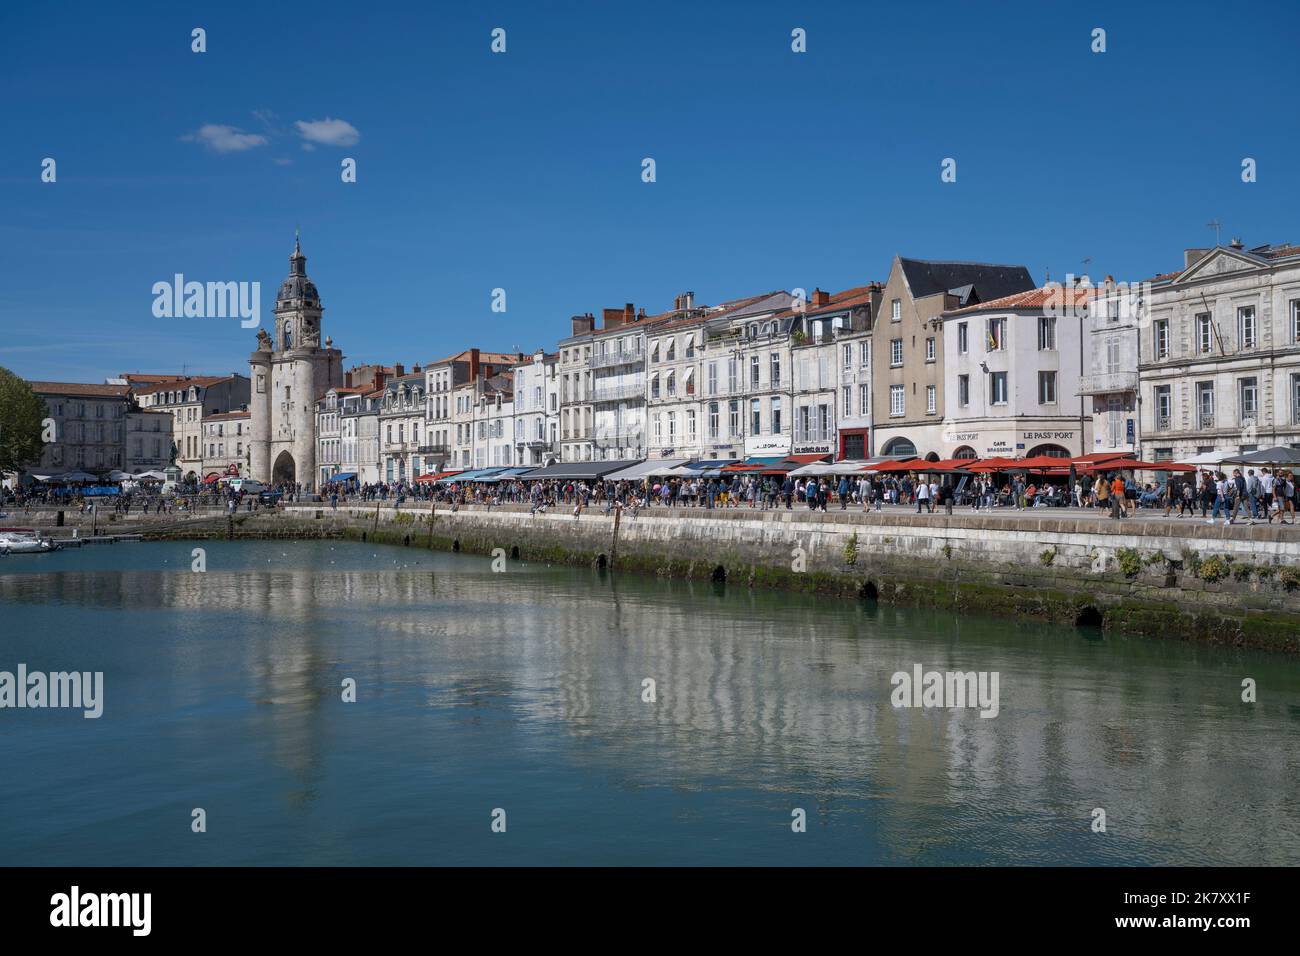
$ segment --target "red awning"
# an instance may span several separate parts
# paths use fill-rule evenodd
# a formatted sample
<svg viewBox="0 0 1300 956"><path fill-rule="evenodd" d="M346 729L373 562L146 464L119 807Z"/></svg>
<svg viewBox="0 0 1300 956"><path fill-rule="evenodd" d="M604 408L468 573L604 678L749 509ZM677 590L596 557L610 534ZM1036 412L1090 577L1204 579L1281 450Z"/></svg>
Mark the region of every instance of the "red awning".
<svg viewBox="0 0 1300 956"><path fill-rule="evenodd" d="M1012 467L1033 470L1051 469L1064 467L1068 469L1070 462L1070 458L1040 455L1017 460Z"/></svg>
<svg viewBox="0 0 1300 956"><path fill-rule="evenodd" d="M1127 458L1122 458L1095 462L1078 470L1093 473L1101 471L1124 470L1159 470L1175 472L1191 472L1196 471L1195 466L1178 464L1173 462L1153 463Z"/></svg>
<svg viewBox="0 0 1300 956"><path fill-rule="evenodd" d="M830 453L815 454L805 453L803 454L796 454L788 456L772 467L780 467L789 464L796 467L828 459L830 457Z"/></svg>
<svg viewBox="0 0 1300 956"><path fill-rule="evenodd" d="M907 472L923 470L926 465L931 464L921 459L912 459L905 461L887 461L865 466L863 471L880 472Z"/></svg>
<svg viewBox="0 0 1300 956"><path fill-rule="evenodd" d="M1128 457L1128 453L1122 452L1102 452L1072 457L1069 461L1075 464L1084 464L1119 459L1123 459Z"/></svg>
<svg viewBox="0 0 1300 956"><path fill-rule="evenodd" d="M992 457L985 459L980 459L972 462L967 466L970 471L977 472L991 472L1002 471L1016 466L1015 460L999 457Z"/></svg>
<svg viewBox="0 0 1300 956"><path fill-rule="evenodd" d="M221 480L224 476L218 473L211 473L203 479L203 484L211 484Z"/></svg>
<svg viewBox="0 0 1300 956"><path fill-rule="evenodd" d="M430 483L446 477L460 473L460 470L447 471L436 473L432 473L419 476L415 479L415 483Z"/></svg>

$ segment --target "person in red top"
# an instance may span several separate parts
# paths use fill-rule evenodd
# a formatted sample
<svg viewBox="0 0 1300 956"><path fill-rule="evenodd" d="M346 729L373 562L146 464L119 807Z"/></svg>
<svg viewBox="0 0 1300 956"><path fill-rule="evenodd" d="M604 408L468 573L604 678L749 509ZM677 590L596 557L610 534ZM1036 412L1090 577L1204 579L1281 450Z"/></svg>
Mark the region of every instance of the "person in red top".
<svg viewBox="0 0 1300 956"><path fill-rule="evenodd" d="M1122 478L1117 472L1111 483L1110 496L1112 508L1112 518L1122 518L1124 515L1124 504L1125 486Z"/></svg>

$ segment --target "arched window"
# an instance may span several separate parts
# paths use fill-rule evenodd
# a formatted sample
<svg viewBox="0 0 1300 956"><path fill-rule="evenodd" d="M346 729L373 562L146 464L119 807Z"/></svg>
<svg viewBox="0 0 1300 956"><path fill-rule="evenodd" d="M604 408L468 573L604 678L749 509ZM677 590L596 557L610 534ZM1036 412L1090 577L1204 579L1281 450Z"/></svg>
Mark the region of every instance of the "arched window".
<svg viewBox="0 0 1300 956"><path fill-rule="evenodd" d="M953 459L973 460L978 457L976 451L967 444L958 448L953 454Z"/></svg>
<svg viewBox="0 0 1300 956"><path fill-rule="evenodd" d="M915 457L917 453L916 446L910 440L903 437L897 437L892 439L887 443L881 453L886 456L910 456Z"/></svg>
<svg viewBox="0 0 1300 956"><path fill-rule="evenodd" d="M1070 458L1070 452L1062 446L1053 444L1044 444L1035 447L1029 451L1027 457L1045 456L1059 458Z"/></svg>

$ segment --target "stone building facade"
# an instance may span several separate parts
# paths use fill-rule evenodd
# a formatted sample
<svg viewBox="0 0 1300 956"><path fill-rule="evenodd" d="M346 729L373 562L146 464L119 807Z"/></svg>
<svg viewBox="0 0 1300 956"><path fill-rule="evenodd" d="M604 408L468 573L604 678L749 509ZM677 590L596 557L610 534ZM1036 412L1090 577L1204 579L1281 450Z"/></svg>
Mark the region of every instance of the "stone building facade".
<svg viewBox="0 0 1300 956"><path fill-rule="evenodd" d="M1148 329L1144 331L1139 368L1142 455L1148 458L1184 458L1211 451L1245 452L1280 445L1300 446L1300 245L1251 247L1237 241L1226 247L1186 250L1183 270L1152 279Z"/></svg>

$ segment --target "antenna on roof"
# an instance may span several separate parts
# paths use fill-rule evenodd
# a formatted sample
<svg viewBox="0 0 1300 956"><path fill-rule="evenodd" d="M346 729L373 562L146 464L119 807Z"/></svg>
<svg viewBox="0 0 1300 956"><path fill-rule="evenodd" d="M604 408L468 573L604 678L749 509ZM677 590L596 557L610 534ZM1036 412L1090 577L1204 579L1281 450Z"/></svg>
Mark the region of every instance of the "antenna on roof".
<svg viewBox="0 0 1300 956"><path fill-rule="evenodd" d="M1222 223L1216 218L1206 224L1208 228L1214 229L1216 236L1216 241L1215 245L1217 249L1220 244L1220 232Z"/></svg>

